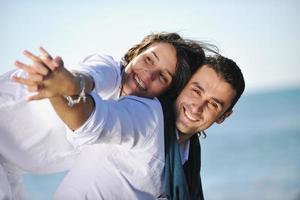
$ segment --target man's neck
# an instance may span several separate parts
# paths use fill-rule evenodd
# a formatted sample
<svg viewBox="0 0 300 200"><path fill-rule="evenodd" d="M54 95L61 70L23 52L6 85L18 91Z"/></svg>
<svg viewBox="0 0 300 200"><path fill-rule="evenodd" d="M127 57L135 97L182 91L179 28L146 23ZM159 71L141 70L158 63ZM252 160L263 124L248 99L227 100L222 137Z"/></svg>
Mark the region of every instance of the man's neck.
<svg viewBox="0 0 300 200"><path fill-rule="evenodd" d="M179 138L178 139L178 143L181 144L182 144L187 141L191 138L193 134L184 134L179 131L178 132Z"/></svg>

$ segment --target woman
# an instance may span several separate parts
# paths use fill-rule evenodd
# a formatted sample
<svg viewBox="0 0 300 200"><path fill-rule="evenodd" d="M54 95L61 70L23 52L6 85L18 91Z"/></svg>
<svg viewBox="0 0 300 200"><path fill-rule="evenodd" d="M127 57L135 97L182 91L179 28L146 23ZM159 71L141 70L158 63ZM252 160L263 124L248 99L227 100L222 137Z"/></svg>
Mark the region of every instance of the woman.
<svg viewBox="0 0 300 200"><path fill-rule="evenodd" d="M188 69L187 63L189 58L195 58L194 66L200 65L204 56L203 50L198 46L196 44L184 41L176 34L155 34L145 38L142 43L132 48L125 57L125 65L128 66L127 71L125 67L125 73L132 74L128 76L123 76L122 80L127 80L121 83L120 79L117 79L116 84L112 87L117 90L108 89L111 93L113 98L118 98L119 94L123 95L128 94L134 94L147 97L153 97L160 94L165 90L172 85L172 88L176 95L176 91L181 88L184 83L189 76L189 70L180 71L184 65ZM138 70L131 73L130 66L134 66L134 58L143 53L155 43L161 43L172 44L176 51L177 65L178 67L172 71L173 70L162 71L167 74L161 74L155 71L155 77L162 81L164 87L160 87L159 90L148 90L148 84L142 72L140 75ZM87 91L93 88L98 92L98 88L102 86L103 82L97 85L98 78L95 74L91 73L94 69L90 68L90 72L87 65L83 73L87 73L90 75L80 75L84 78L73 77L70 73L68 76L73 82L75 87L72 87L73 91L77 92L81 90L80 86L83 79L86 84L85 88ZM61 162L60 157L63 161L66 155L62 154L54 159L50 151L46 148L45 150L40 142L36 146L40 146L43 152L50 153L42 155L51 155L45 159L40 159L40 157L35 157L37 161L37 167L29 165L33 162L28 162L24 165L24 163L19 164L19 166L32 171L46 171L45 165L53 163L57 168L57 163ZM154 52L150 51L140 60L146 64L153 65L153 60L157 59ZM27 82L29 90L33 91L41 87ZM45 93L41 96L35 96L32 99L44 97L53 95L54 94ZM34 55L26 54L30 57L38 64L38 61L36 57L31 57ZM7 149L3 148L4 156L10 154ZM72 90L67 90L69 91L63 95L73 95ZM96 137L88 138L88 142L94 142L95 138ZM176 72L178 76L172 77L172 81L170 81L170 77ZM25 66L20 63L17 63L18 66L24 69ZM12 160L13 163L20 163L18 159ZM48 171L53 171L57 170L50 167L48 167ZM29 78L36 80L41 80L33 76ZM96 64L92 58L90 65ZM75 126L71 125L71 128L76 129L76 123ZM93 86L93 79L95 80L95 86ZM26 148L26 144L20 148ZM57 152L61 153L60 149L58 148ZM123 87L116 87L117 84ZM45 70L41 75L45 75ZM106 77L103 73L101 77ZM85 121L87 116L83 116ZM28 147L33 144L27 144ZM103 91L103 87L99 91ZM47 146L51 149L51 145ZM29 155L29 159L33 160ZM94 93L94 97L97 98L97 97ZM118 94L113 97L113 94ZM146 93L148 92L155 92L153 93ZM18 80L22 83L21 79ZM45 60L47 61L47 55ZM73 153L72 149L70 152Z"/></svg>

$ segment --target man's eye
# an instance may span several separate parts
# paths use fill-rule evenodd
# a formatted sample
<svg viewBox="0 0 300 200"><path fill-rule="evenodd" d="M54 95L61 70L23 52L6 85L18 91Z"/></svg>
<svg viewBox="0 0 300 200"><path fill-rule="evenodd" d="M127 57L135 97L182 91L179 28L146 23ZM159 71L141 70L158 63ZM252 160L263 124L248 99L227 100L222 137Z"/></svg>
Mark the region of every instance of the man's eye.
<svg viewBox="0 0 300 200"><path fill-rule="evenodd" d="M218 105L217 103L213 102L209 102L209 106L213 109L217 110L219 106Z"/></svg>

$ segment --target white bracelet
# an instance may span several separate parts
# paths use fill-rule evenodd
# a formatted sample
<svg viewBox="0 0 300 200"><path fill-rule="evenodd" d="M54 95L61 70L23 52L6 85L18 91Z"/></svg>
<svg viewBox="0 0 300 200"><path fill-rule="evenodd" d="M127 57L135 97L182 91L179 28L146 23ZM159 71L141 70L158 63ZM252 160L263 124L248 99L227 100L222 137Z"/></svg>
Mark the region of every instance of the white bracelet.
<svg viewBox="0 0 300 200"><path fill-rule="evenodd" d="M80 74L79 75L80 81L80 85L81 91L79 95L76 99L74 99L70 96L65 95L64 98L68 101L68 105L69 107L73 107L74 105L79 103L81 100L82 99L85 104L86 100L85 87L85 81L84 77Z"/></svg>

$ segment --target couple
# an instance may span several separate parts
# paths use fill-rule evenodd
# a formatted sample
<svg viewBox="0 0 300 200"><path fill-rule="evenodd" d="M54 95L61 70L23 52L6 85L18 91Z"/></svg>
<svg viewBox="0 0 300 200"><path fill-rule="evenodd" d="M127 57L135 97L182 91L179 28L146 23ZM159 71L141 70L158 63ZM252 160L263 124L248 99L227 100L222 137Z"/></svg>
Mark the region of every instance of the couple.
<svg viewBox="0 0 300 200"><path fill-rule="evenodd" d="M56 157L48 156L47 148L51 149L47 142L37 136L31 140L40 143L17 141L21 137L5 136L9 143L29 151L22 153L37 160L36 165L15 157L11 145L2 148L0 153L5 166L9 163L28 171L45 173L57 171L66 167L73 166L56 193L55 199L123 199L152 199L166 196L170 199L187 199L189 195L196 198L200 198L202 194L199 171L200 167L200 152L191 150L199 150L199 143L197 133L206 129L214 122L220 123L231 114L233 106L239 98L244 88L244 82L241 72L234 62L221 56L217 56L204 59L204 53L200 45L192 41L184 40L176 34L155 34L148 36L139 44L130 49L124 58L124 69L109 57L96 55L91 56L84 60L80 70L72 73L65 69L60 58L53 59L45 50L41 49L42 56L38 57L28 52L24 53L34 62L29 66L17 61L16 66L27 72L27 78L22 78L13 74L13 80L26 85L28 90L37 92L31 99L49 98L55 111L67 126L67 139L73 145L74 150L59 139L57 144L50 143L59 150L52 150L55 156L62 149L66 151ZM35 114L34 107L39 104L28 105L23 102L24 89L17 87L12 83L5 88L15 87L18 95L14 96L4 92L0 98L6 99L7 117L17 108L21 110L24 104L30 114ZM52 137L63 138L63 133L55 133L51 136L47 135L46 140ZM2 125L7 133L15 128L7 125ZM181 92L181 90L193 72L194 74ZM177 96L174 108L176 116L173 112L173 102ZM42 156L36 155L40 149ZM183 170L186 172L186 177L182 176ZM154 97L159 97L161 103ZM199 161L190 159L194 157ZM185 165L183 169L181 164Z"/></svg>

